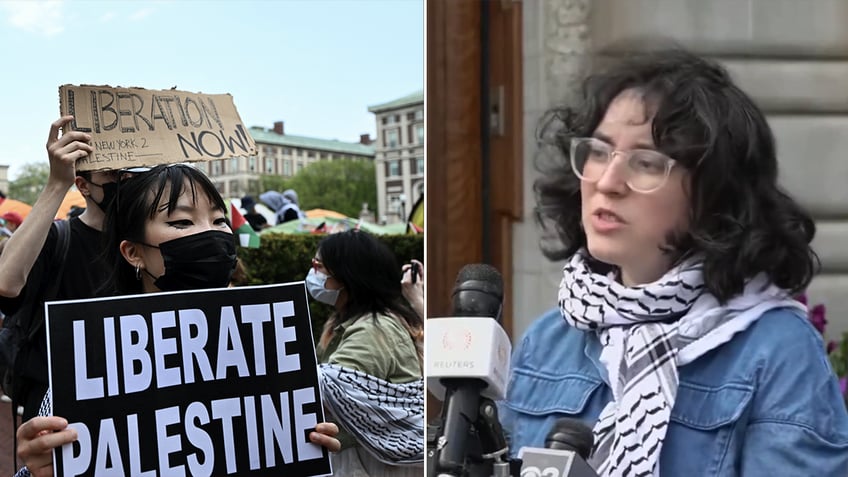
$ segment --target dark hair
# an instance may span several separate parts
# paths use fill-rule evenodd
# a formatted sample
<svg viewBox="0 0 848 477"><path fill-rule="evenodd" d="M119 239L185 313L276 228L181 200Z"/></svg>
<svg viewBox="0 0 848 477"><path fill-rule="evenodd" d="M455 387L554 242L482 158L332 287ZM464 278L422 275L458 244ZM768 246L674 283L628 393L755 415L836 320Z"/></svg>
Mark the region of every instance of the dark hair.
<svg viewBox="0 0 848 477"><path fill-rule="evenodd" d="M192 200L196 201L198 190L206 195L214 207L226 212L226 207L224 201L214 185L203 172L189 165L161 165L154 167L148 171L136 174L121 181L115 201L108 209L104 226L105 256L106 264L111 267L111 276L107 286L114 287L111 291L118 294L142 293L142 284L136 277L136 270L121 256L120 244L124 239L136 242L144 242L147 221L156 216L164 194L168 188L167 213L171 215L181 195L187 191L191 193Z"/></svg>
<svg viewBox="0 0 848 477"><path fill-rule="evenodd" d="M763 113L745 93L732 82L726 70L717 64L678 48L632 54L619 60L603 71L588 76L583 82L579 104L550 110L542 120L536 135L541 147L536 163L541 175L533 184L537 200L536 219L546 231L556 231L557 243L542 242L543 251L548 258L556 260L567 258L586 245L586 236L581 227L580 181L570 168L570 138L592 136L613 99L624 90L632 89L641 94L651 116L653 141L659 150L681 163L691 174L690 230L682 236L669 236L669 243L680 258L696 253L704 256L704 278L707 289L722 302L742 292L745 280L763 271L778 286L796 293L806 288L819 267L818 258L809 245L815 233L815 225L811 217L777 185L778 166L773 135Z"/></svg>
<svg viewBox="0 0 848 477"><path fill-rule="evenodd" d="M318 247L322 263L331 275L342 284L347 293L347 302L343 310L333 315L325 325L321 340L325 347L336 325L351 319L369 315L375 318L377 314L392 314L403 320L405 326L416 343L420 357L422 352L423 324L422 318L416 313L402 295L401 280L401 268L394 254L387 245L367 232L356 230L352 230L328 235L320 241Z"/></svg>

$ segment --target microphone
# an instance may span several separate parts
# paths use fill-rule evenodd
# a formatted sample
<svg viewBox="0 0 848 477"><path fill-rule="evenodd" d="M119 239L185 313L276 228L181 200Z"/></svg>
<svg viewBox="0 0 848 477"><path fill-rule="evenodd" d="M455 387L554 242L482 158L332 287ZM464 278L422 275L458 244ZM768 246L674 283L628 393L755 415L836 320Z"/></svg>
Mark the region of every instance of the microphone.
<svg viewBox="0 0 848 477"><path fill-rule="evenodd" d="M592 430L581 421L569 418L560 418L553 425L545 440L545 448L521 447L518 456L522 461L520 477L598 477L597 473L592 469L586 461L590 455L593 445L593 437Z"/></svg>
<svg viewBox="0 0 848 477"><path fill-rule="evenodd" d="M456 316L473 317L485 317L492 318L497 322L501 324L503 295L503 282L501 274L495 267L485 264L473 264L464 266L459 272L452 292L453 308L452 314Z"/></svg>
<svg viewBox="0 0 848 477"><path fill-rule="evenodd" d="M594 438L592 430L580 420L571 418L559 418L553 425L545 440L545 447L550 449L567 450L575 452L584 460L588 460L594 444Z"/></svg>
<svg viewBox="0 0 848 477"><path fill-rule="evenodd" d="M485 264L471 264L463 267L458 274L452 294L453 302L453 316L445 318L430 318L425 321L427 359L425 366L428 390L440 400L445 401L446 390L445 382L454 378L470 381L483 381L477 384L480 395L496 400L504 399L508 377L511 342L499 322L502 310L503 284L501 275L496 268Z"/></svg>
<svg viewBox="0 0 848 477"><path fill-rule="evenodd" d="M453 304L453 316L444 318L430 318L425 321L426 351L425 370L428 390L444 403L442 415L443 431L437 441L439 475L461 475L466 461L470 429L474 426L483 433L481 440L483 454L498 457L506 453L506 443L497 420L496 409L490 401L504 398L508 378L511 346L508 336L499 323L502 311L503 281L499 272L492 265L472 264L462 268L458 274L452 294Z"/></svg>

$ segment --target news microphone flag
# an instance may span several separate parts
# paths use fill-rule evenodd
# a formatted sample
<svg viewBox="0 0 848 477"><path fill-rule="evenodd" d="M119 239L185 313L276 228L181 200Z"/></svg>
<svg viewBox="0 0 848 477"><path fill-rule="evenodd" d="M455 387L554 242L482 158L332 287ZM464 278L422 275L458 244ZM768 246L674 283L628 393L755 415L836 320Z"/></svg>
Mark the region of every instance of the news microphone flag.
<svg viewBox="0 0 848 477"><path fill-rule="evenodd" d="M260 244L260 238L234 204L230 203L231 222L234 234L238 237L239 243L242 247L253 248L259 248Z"/></svg>
<svg viewBox="0 0 848 477"><path fill-rule="evenodd" d="M428 318L425 322L426 349L425 374L427 381L427 390L443 402L447 392L443 379L464 380L479 380L486 384L478 394L493 400L499 400L505 397L508 378L510 369L511 344L505 331L495 319L486 317L458 317Z"/></svg>

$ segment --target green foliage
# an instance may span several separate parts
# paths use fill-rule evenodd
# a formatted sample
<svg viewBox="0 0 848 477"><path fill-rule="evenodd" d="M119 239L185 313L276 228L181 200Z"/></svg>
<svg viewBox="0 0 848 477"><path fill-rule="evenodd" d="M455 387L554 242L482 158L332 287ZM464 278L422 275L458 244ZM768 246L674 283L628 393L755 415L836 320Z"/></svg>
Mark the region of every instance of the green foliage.
<svg viewBox="0 0 848 477"><path fill-rule="evenodd" d="M287 185L287 179L281 175L264 174L260 176L258 190L251 190L250 192L258 200L259 195L264 192L269 190L273 190L281 192L289 188Z"/></svg>
<svg viewBox="0 0 848 477"><path fill-rule="evenodd" d="M275 190L281 192L286 189L293 189L297 192L301 210L319 208L337 211L351 217L358 217L363 202L368 202L370 210L374 210L377 202L377 191L375 167L372 161L335 160L333 161L321 161L313 163L288 179L278 176L262 175L261 180L262 190Z"/></svg>
<svg viewBox="0 0 848 477"><path fill-rule="evenodd" d="M378 238L385 243L394 252L400 265L409 262L412 258L424 262L424 234L412 234L410 235L377 235Z"/></svg>
<svg viewBox="0 0 848 477"><path fill-rule="evenodd" d="M49 163L32 163L24 165L22 171L15 180L11 181L7 193L9 198L21 201L31 205L35 202L38 196L47 182L49 175Z"/></svg>
<svg viewBox="0 0 848 477"><path fill-rule="evenodd" d="M842 334L842 338L839 342L833 341L829 341L826 346L826 352L832 368L838 379L841 393L847 407L848 405L848 332ZM824 335L828 321L826 317L826 309L825 305L821 303L808 308L808 318L817 331ZM796 298L805 305L809 305L806 293L803 293Z"/></svg>
<svg viewBox="0 0 848 477"><path fill-rule="evenodd" d="M311 262L320 241L326 235L302 235L267 233L261 235L261 243L259 249L239 248L238 253L248 275L247 284L254 285L303 281L311 266ZM423 261L424 249L423 235L377 235L379 239L385 242L394 252L400 266L413 258ZM314 336L317 341L325 322L332 312L332 308L309 298L309 305Z"/></svg>
<svg viewBox="0 0 848 477"><path fill-rule="evenodd" d="M829 354L830 361L836 375L840 377L845 377L848 373L848 331L842 335L840 342L831 344L832 349Z"/></svg>

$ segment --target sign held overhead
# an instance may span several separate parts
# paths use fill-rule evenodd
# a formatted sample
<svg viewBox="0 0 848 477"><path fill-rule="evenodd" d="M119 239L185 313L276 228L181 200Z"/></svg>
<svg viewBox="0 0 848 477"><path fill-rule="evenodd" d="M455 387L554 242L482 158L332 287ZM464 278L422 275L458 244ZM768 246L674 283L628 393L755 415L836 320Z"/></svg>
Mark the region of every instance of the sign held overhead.
<svg viewBox="0 0 848 477"><path fill-rule="evenodd" d="M77 171L126 168L185 162L204 161L257 154L255 143L238 114L231 95L194 93L182 91L83 85L64 85L59 88L61 114L75 116L68 128L91 134L94 152L77 162Z"/></svg>

